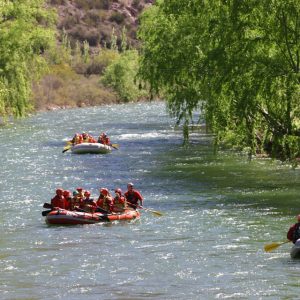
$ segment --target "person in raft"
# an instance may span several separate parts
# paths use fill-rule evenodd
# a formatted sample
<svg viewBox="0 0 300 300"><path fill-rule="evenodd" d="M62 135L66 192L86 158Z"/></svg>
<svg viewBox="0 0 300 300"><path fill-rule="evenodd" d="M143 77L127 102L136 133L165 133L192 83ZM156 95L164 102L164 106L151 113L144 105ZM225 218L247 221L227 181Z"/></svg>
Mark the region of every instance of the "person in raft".
<svg viewBox="0 0 300 300"><path fill-rule="evenodd" d="M104 131L101 135L99 135L97 142L102 144L105 145L111 146L111 142L110 139Z"/></svg>
<svg viewBox="0 0 300 300"><path fill-rule="evenodd" d="M127 201L128 206L134 209L137 209L138 207L143 205L143 198L140 192L132 187L134 187L135 186L131 182L127 184L127 189L128 189L124 194L125 197ZM140 205L137 203L140 202Z"/></svg>
<svg viewBox="0 0 300 300"><path fill-rule="evenodd" d="M113 212L120 213L125 211L127 207L127 202L124 196L122 196L122 190L119 188L118 187L115 191L115 196L113 200Z"/></svg>
<svg viewBox="0 0 300 300"><path fill-rule="evenodd" d="M113 199L109 192L107 188L101 188L99 197L96 203L97 205L96 212L109 213L111 213L113 209Z"/></svg>
<svg viewBox="0 0 300 300"><path fill-rule="evenodd" d="M64 190L60 188L56 189L56 194L51 200L51 202L52 208L56 207L64 209L66 208L66 200L64 196L63 195Z"/></svg>
<svg viewBox="0 0 300 300"><path fill-rule="evenodd" d="M84 132L85 133L82 133L83 142L86 143L96 143L96 141L93 136L89 134Z"/></svg>
<svg viewBox="0 0 300 300"><path fill-rule="evenodd" d="M74 145L79 144L83 142L83 138L81 134L77 133L76 133L70 142Z"/></svg>
<svg viewBox="0 0 300 300"><path fill-rule="evenodd" d="M78 193L77 197L81 199L82 201L84 198L84 194L85 190L81 187L77 187L76 190Z"/></svg>
<svg viewBox="0 0 300 300"><path fill-rule="evenodd" d="M287 235L288 240L292 241L295 245L296 241L300 238L300 215L298 215L297 218L297 223L293 224L289 229Z"/></svg>
<svg viewBox="0 0 300 300"><path fill-rule="evenodd" d="M84 194L84 198L81 204L81 208L87 212L89 212L94 213L96 209L97 205L93 198L90 198L91 193L89 192L91 191L85 191Z"/></svg>
<svg viewBox="0 0 300 300"><path fill-rule="evenodd" d="M70 210L75 210L81 206L82 206L82 197L80 193L77 190L73 192L73 196L70 202Z"/></svg>
<svg viewBox="0 0 300 300"><path fill-rule="evenodd" d="M63 193L63 195L65 199L65 209L70 210L70 208L72 200L72 193L68 190L64 190Z"/></svg>

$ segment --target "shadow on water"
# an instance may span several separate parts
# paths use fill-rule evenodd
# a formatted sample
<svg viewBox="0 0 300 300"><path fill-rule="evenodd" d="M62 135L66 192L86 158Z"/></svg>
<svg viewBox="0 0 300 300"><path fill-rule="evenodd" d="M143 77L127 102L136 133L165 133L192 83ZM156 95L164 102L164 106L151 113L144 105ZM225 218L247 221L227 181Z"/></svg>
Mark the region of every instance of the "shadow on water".
<svg viewBox="0 0 300 300"><path fill-rule="evenodd" d="M214 155L211 137L203 135L196 136L198 143L193 142L187 147L182 147L163 154L162 163L154 172L157 177L167 186L168 180L172 180L172 189L175 194L180 195L184 189L185 194L180 197L181 199L177 205L190 205L194 207L198 204L201 206L214 203L216 205L222 202L227 205L235 206L254 207L263 209L271 207L279 211L283 214L295 214L299 213L298 207L300 191L300 169L292 169L289 165L269 159L254 159L250 162L245 155L228 151L221 151Z"/></svg>

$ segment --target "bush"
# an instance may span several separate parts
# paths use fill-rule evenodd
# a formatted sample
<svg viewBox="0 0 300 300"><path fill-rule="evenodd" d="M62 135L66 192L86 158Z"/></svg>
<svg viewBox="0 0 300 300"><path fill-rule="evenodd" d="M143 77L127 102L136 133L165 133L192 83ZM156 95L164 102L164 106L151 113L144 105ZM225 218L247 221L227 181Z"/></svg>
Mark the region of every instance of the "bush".
<svg viewBox="0 0 300 300"><path fill-rule="evenodd" d="M113 12L109 19L112 22L114 22L118 24L119 25L123 24L125 19L125 16L122 14L118 12Z"/></svg>
<svg viewBox="0 0 300 300"><path fill-rule="evenodd" d="M58 27L58 28L62 30L63 29L68 30L74 28L79 22L79 16L77 15L73 16L66 16L61 22Z"/></svg>
<svg viewBox="0 0 300 300"><path fill-rule="evenodd" d="M83 19L84 22L89 26L95 26L99 23L100 23L101 20L99 12L97 10L93 9L93 10L88 11L84 18Z"/></svg>
<svg viewBox="0 0 300 300"><path fill-rule="evenodd" d="M79 25L77 26L71 30L69 34L73 39L78 40L81 42L87 41L88 42L90 46L98 46L100 41L100 36L98 31L96 28L92 28L90 29L85 27L81 25Z"/></svg>

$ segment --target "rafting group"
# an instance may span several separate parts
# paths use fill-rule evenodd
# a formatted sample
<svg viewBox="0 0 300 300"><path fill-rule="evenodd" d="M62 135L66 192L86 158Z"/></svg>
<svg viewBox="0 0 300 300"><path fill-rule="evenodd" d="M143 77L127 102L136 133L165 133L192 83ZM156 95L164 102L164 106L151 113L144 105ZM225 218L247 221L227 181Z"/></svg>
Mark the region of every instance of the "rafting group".
<svg viewBox="0 0 300 300"><path fill-rule="evenodd" d="M79 211L83 212L92 213L99 212L109 214L117 213L121 213L128 209L135 210L138 208L142 208L143 202L143 198L140 192L133 188L133 183L128 183L127 186L128 190L123 194L121 188L117 188L114 190L115 194L113 197L107 188L103 188L99 189L100 194L97 199L91 198L91 194L89 190L85 190L81 187L76 188L76 190L72 193L68 190L64 190L61 188L56 189L56 194L51 200L51 208L54 210L61 209L65 209L71 211Z"/></svg>
<svg viewBox="0 0 300 300"><path fill-rule="evenodd" d="M76 133L73 137L69 142L70 144L74 145L84 143L101 143L101 144L110 146L112 145L110 141L110 139L105 132L102 132L96 140L91 134L84 132L82 134Z"/></svg>
<svg viewBox="0 0 300 300"><path fill-rule="evenodd" d="M84 154L88 153L93 154L103 154L110 153L112 149L119 149L119 145L117 144L112 144L109 137L108 136L105 132L103 132L97 137L99 138L94 138L91 134L84 132L82 133L76 133L71 140L67 141L67 144L62 151L63 153L69 150L73 153L78 154Z"/></svg>

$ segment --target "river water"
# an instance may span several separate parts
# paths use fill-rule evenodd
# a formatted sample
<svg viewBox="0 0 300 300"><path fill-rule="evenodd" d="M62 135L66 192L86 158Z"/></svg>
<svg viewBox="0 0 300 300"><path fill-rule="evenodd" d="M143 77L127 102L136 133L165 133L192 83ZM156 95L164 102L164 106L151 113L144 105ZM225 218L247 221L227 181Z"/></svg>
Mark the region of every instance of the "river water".
<svg viewBox="0 0 300 300"><path fill-rule="evenodd" d="M0 227L0 299L300 299L300 261L290 260L289 251L292 244L285 244L269 254L263 251L263 245L276 241L285 241L287 228L295 221L295 215L300 212L300 172L278 162L267 160L248 161L246 156L224 152L214 153L210 136L200 133L192 133L190 147L182 147L182 134L174 129L174 120L169 117L163 102L118 105L41 113L0 129L1 174ZM145 198L144 206L162 212L164 216L158 217L149 212L143 211L140 221L130 223L100 224L80 226L48 226L41 215L43 202L49 202L57 187L72 190L79 186L90 190L96 198L100 187L106 187L112 190L117 187L125 189L127 181L132 181ZM107 132L113 143L120 144L120 149L106 155L76 155L69 152L61 153L66 140L72 137L74 132L88 132L96 136L103 131Z"/></svg>

